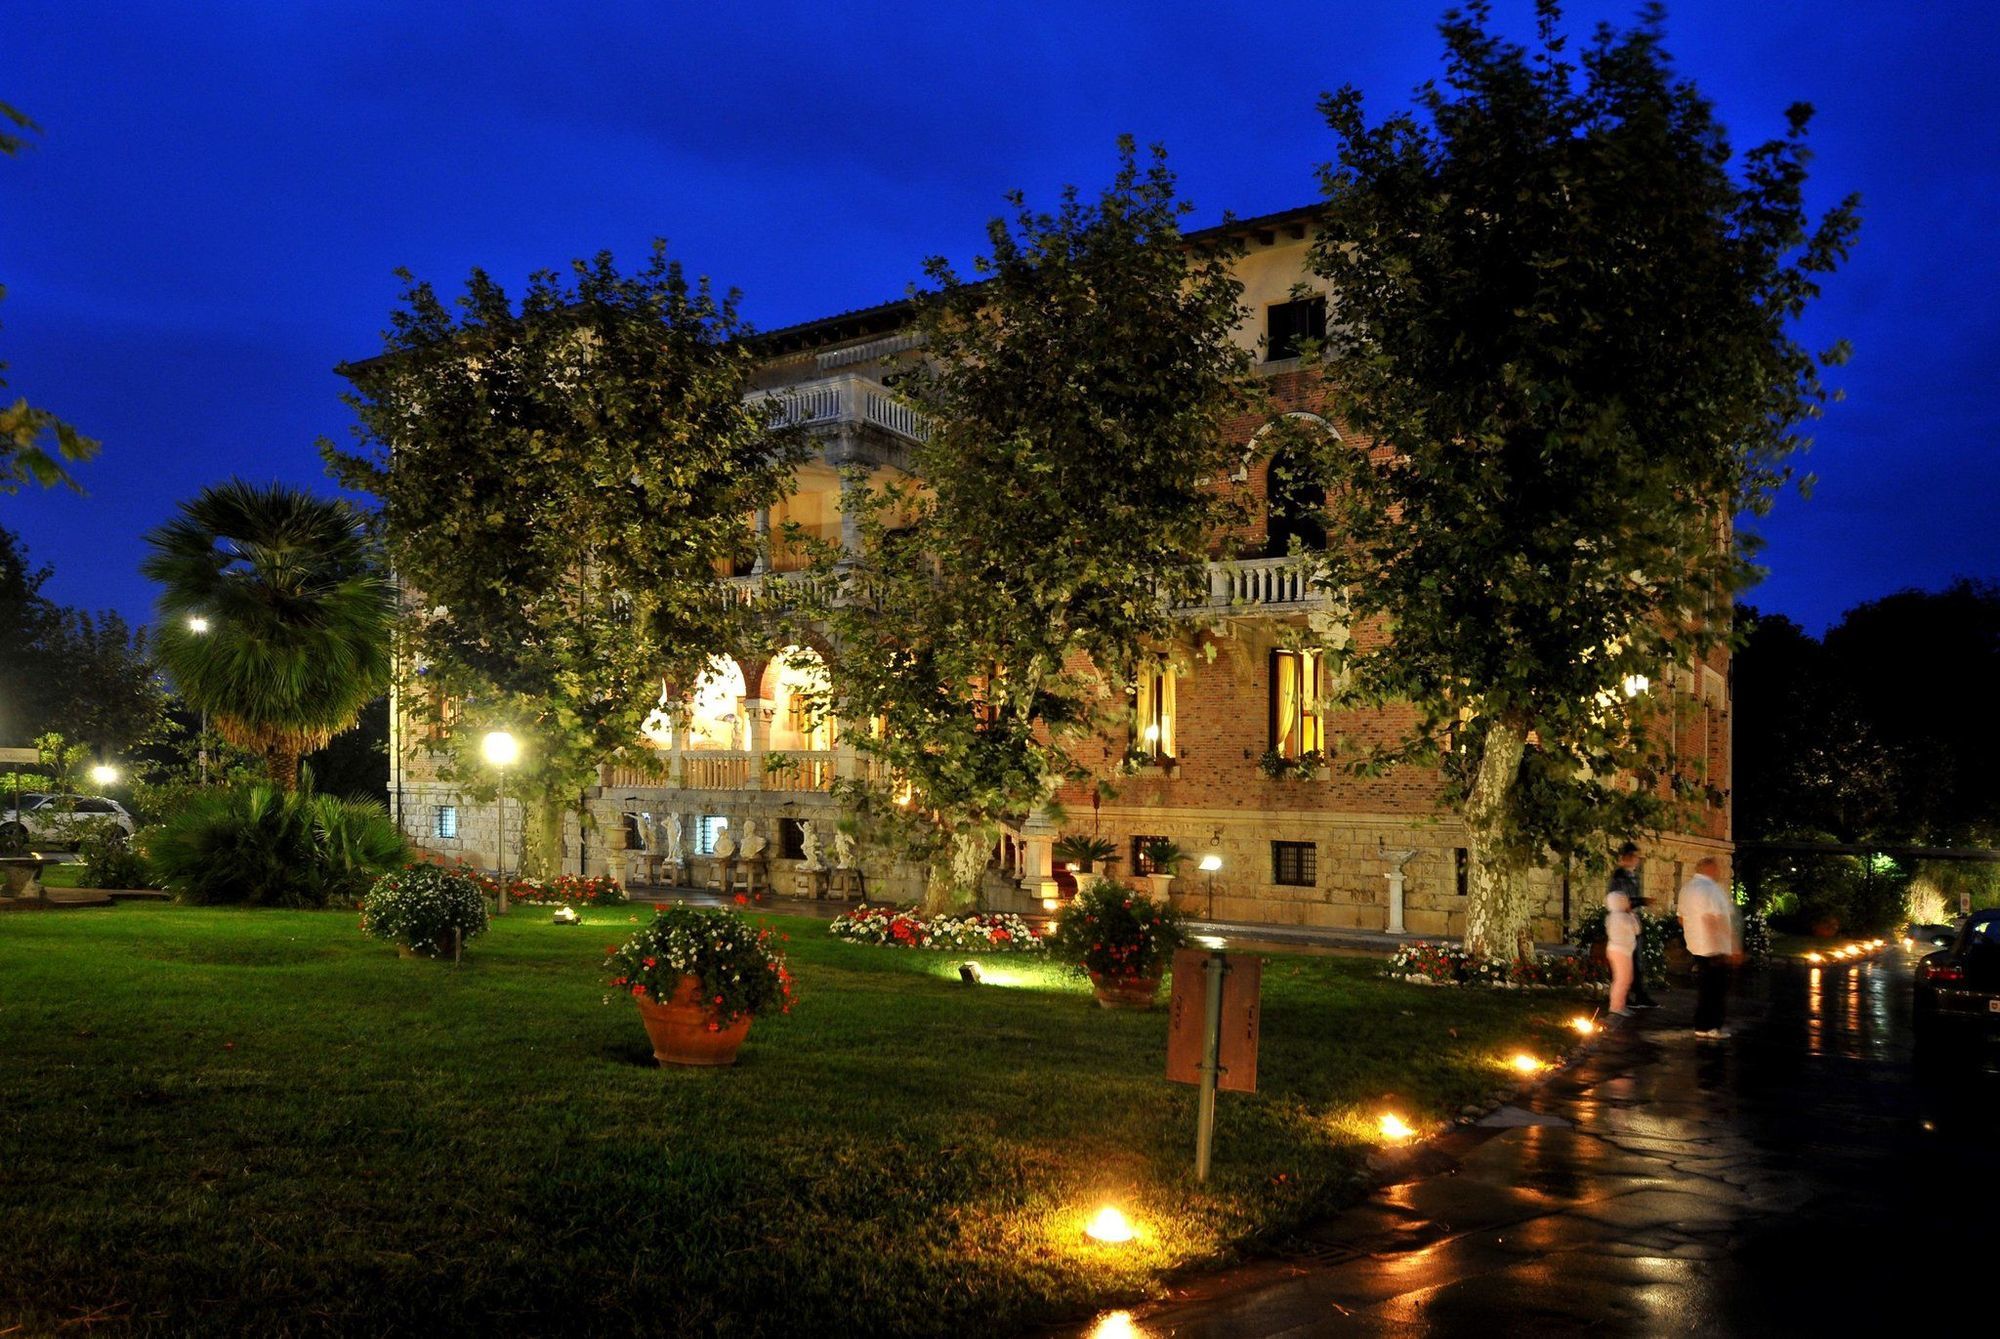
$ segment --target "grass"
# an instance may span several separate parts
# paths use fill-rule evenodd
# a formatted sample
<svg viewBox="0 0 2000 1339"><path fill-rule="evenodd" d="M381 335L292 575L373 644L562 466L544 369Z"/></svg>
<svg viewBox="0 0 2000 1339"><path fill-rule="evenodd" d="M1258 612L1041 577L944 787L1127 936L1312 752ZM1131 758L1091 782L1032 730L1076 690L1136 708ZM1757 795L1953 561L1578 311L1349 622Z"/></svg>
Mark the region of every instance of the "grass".
<svg viewBox="0 0 2000 1339"><path fill-rule="evenodd" d="M1556 1055L1575 1002L1542 995L1427 990L1381 980L1370 960L1272 956L1265 963L1259 1093L1221 1095L1215 1173L1206 1188L1191 1179L1194 1091L1162 1079L1166 1015L1100 1012L1076 980L1019 955L986 958L992 984L969 990L955 980L956 957L840 943L815 922L783 917L801 997L792 1016L758 1020L735 1070L659 1071L629 1002L602 1003L599 951L628 930L627 909L589 911L582 929L519 913L473 944L464 967L402 959L357 932L352 914L125 906L114 912L19 914L0 919L0 1206L12 1250L0 1280L0 1332L44 1333L87 1317L91 1333L424 1333L895 1334L1016 1331L1155 1290L1168 1272L1211 1261L1352 1197L1378 1110L1391 1105L1421 1128L1506 1082L1503 1059L1520 1046ZM1118 1201L1143 1229L1139 1244L1118 1250L1085 1242L1081 1223L1103 1201Z"/></svg>
<svg viewBox="0 0 2000 1339"><path fill-rule="evenodd" d="M41 881L46 888L76 888L84 886L85 866L79 862L57 864L52 863L44 867L41 876Z"/></svg>

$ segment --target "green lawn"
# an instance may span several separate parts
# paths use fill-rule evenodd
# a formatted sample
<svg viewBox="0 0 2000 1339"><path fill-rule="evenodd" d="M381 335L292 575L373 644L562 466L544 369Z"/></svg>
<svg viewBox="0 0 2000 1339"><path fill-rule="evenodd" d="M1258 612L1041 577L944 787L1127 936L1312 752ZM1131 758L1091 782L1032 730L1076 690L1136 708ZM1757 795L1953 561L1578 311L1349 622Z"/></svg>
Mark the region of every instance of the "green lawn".
<svg viewBox="0 0 2000 1339"><path fill-rule="evenodd" d="M1194 1091L1162 1079L1166 1015L1101 1012L1078 983L1017 955L986 959L999 984L961 987L951 957L838 943L818 923L783 917L801 997L791 1017L758 1020L735 1070L659 1071L629 1001L602 1002L599 951L628 928L627 909L592 911L581 929L518 912L474 945L464 967L407 961L357 933L353 914L123 906L111 912L0 915L0 1209L9 1259L0 1274L0 1334L98 1317L88 1332L854 1334L1004 1333L1154 1290L1162 1277L1342 1202L1385 1103L1415 1122L1441 1121L1503 1080L1502 1058L1523 1044L1553 1056L1575 1002L1544 996L1428 990L1378 980L1371 960L1275 956L1266 963L1260 1093L1222 1096L1215 1177L1205 1189L1191 1178ZM1132 1213L1145 1234L1137 1246L1113 1250L1080 1237L1086 1215L1108 1199Z"/></svg>

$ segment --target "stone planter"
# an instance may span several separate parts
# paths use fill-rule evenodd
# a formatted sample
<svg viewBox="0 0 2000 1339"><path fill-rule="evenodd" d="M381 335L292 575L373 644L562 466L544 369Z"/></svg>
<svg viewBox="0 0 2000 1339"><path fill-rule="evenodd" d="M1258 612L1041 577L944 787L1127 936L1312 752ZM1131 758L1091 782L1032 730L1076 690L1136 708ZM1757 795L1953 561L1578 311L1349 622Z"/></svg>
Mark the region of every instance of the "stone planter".
<svg viewBox="0 0 2000 1339"><path fill-rule="evenodd" d="M1152 1008L1156 1000L1162 978L1161 973L1140 977L1109 977L1096 972L1089 973L1099 1007L1110 1009L1148 1010Z"/></svg>
<svg viewBox="0 0 2000 1339"><path fill-rule="evenodd" d="M652 1044L656 1061L662 1066L671 1065L712 1067L733 1065L752 1021L748 1014L712 1030L713 1008L701 998L700 978L687 976L680 979L671 998L661 1003L640 996L634 999Z"/></svg>
<svg viewBox="0 0 2000 1339"><path fill-rule="evenodd" d="M1146 876L1153 899L1170 902L1172 884L1176 876L1168 873L1153 873Z"/></svg>

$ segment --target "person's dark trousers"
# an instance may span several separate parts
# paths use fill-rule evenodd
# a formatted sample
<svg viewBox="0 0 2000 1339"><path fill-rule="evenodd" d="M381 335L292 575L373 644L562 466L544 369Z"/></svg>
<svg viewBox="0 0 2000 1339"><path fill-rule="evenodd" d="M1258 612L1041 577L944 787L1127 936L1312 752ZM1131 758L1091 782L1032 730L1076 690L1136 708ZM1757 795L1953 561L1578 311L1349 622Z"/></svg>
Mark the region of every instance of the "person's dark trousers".
<svg viewBox="0 0 2000 1339"><path fill-rule="evenodd" d="M1697 1031L1713 1030L1723 1026L1730 969L1727 957L1718 956L1695 956L1693 960L1696 972L1697 1001L1693 1025Z"/></svg>

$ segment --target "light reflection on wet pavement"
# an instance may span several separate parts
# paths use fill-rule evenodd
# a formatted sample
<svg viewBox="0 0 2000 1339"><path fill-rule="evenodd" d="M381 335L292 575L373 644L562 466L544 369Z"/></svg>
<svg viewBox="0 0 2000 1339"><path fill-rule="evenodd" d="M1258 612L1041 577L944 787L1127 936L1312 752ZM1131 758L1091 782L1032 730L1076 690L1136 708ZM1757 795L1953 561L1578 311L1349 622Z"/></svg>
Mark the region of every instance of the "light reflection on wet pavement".
<svg viewBox="0 0 2000 1339"><path fill-rule="evenodd" d="M1192 1284L1185 1299L1107 1317L1074 1333L1207 1339L1324 1334L1837 1334L1889 1319L1905 1329L1956 1311L1955 1297L1991 1295L1991 1280L1963 1276L2000 1229L2000 1075L1993 1046L1934 1070L1914 1066L1909 1005L1911 956L1891 951L1869 961L1808 969L1782 965L1748 981L1731 1005L1738 1035L1721 1043L1696 1040L1685 1026L1692 990L1677 990L1663 1013L1601 1041L1593 1055L1521 1103L1556 1124L1520 1124L1469 1146L1453 1170L1391 1187L1305 1234L1282 1258Z"/></svg>

